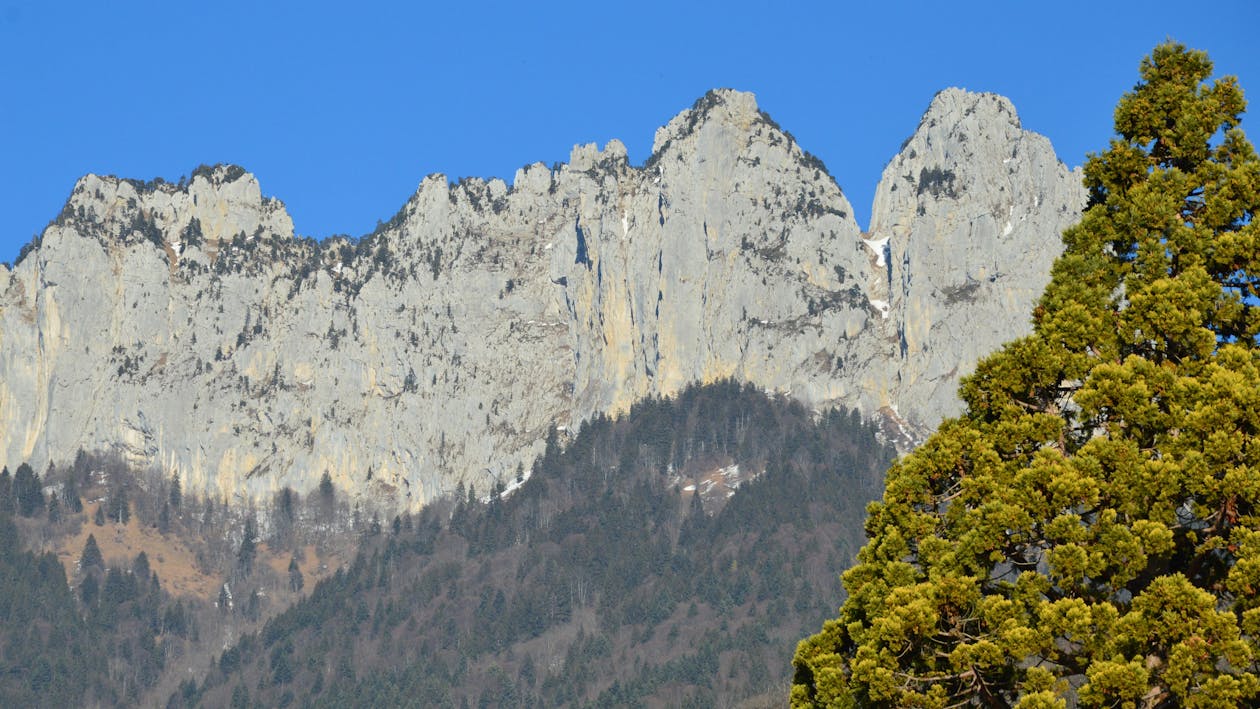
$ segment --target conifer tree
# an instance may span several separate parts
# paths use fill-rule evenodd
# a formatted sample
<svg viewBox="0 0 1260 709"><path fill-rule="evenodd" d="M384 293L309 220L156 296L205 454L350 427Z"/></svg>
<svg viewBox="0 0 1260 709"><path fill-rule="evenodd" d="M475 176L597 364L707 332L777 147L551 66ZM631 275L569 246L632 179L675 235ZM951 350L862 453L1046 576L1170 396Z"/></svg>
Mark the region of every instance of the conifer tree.
<svg viewBox="0 0 1260 709"><path fill-rule="evenodd" d="M8 513L12 513L15 508L12 495L12 477L7 467L5 465L0 471L0 514Z"/></svg>
<svg viewBox="0 0 1260 709"><path fill-rule="evenodd" d="M884 497L868 509L868 543L843 579L849 595L838 616L797 647L792 703L796 706L1018 706L1243 707L1260 703L1260 314L1256 306L1260 290L1260 160L1237 126L1245 103L1233 77L1208 83L1213 68L1205 54L1167 42L1142 61L1140 82L1122 98L1115 112L1116 139L1085 165L1089 204L1081 222L1063 234L1066 248L1033 315L1034 332L983 361L960 389L967 410L889 470Z"/></svg>
<svg viewBox="0 0 1260 709"><path fill-rule="evenodd" d="M289 581L290 591L297 592L303 589L304 583L304 578L298 563L297 557L293 556L288 567Z"/></svg>
<svg viewBox="0 0 1260 709"><path fill-rule="evenodd" d="M67 474L63 488L64 506L71 512L77 514L83 512L83 506L81 498L78 491L78 474L73 469Z"/></svg>
<svg viewBox="0 0 1260 709"><path fill-rule="evenodd" d="M49 498L47 506L47 517L50 523L55 524L61 522L61 506L56 492L52 492Z"/></svg>
<svg viewBox="0 0 1260 709"><path fill-rule="evenodd" d="M80 569L84 571L94 567L103 569L104 565L103 557L98 545L93 534L89 534L82 553L79 564Z"/></svg>
<svg viewBox="0 0 1260 709"><path fill-rule="evenodd" d="M254 561L257 553L255 538L257 533L254 521L251 517L246 519L244 532L237 556L238 567L243 577L247 577L252 573Z"/></svg>
<svg viewBox="0 0 1260 709"><path fill-rule="evenodd" d="M171 508L178 510L182 503L182 489L179 472L176 472L173 476L170 487L168 501Z"/></svg>
<svg viewBox="0 0 1260 709"><path fill-rule="evenodd" d="M13 495L16 501L18 513L25 517L31 517L38 511L42 511L45 505L40 478L27 463L21 463L17 469L12 485Z"/></svg>
<svg viewBox="0 0 1260 709"><path fill-rule="evenodd" d="M130 518L130 505L127 497L126 486L121 484L112 490L108 500L109 508L109 519L119 525L124 525L128 523Z"/></svg>

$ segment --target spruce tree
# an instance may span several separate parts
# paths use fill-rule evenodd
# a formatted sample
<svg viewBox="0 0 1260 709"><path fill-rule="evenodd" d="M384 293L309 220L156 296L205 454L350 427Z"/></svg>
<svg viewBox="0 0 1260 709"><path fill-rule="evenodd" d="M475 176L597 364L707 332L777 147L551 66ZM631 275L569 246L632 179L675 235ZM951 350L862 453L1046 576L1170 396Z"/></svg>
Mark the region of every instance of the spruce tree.
<svg viewBox="0 0 1260 709"><path fill-rule="evenodd" d="M291 558L288 568L290 591L297 592L303 589L304 583L304 578L299 566L296 556Z"/></svg>
<svg viewBox="0 0 1260 709"><path fill-rule="evenodd" d="M0 514L10 513L14 512L15 508L12 492L12 477L6 465L0 471Z"/></svg>
<svg viewBox="0 0 1260 709"><path fill-rule="evenodd" d="M21 463L17 469L12 485L13 495L16 501L18 513L25 517L34 516L37 511L42 511L45 505L40 478L27 463Z"/></svg>
<svg viewBox="0 0 1260 709"><path fill-rule="evenodd" d="M182 489L179 472L176 472L173 476L170 487L168 501L171 508L178 510L182 503Z"/></svg>
<svg viewBox="0 0 1260 709"><path fill-rule="evenodd" d="M84 572L93 567L100 569L104 569L104 560L98 545L93 534L89 534L80 558L79 567Z"/></svg>
<svg viewBox="0 0 1260 709"><path fill-rule="evenodd" d="M249 516L246 520L242 539L237 556L238 568L242 577L248 577L252 572L254 563L257 553L255 538L257 534L256 527L253 518Z"/></svg>
<svg viewBox="0 0 1260 709"><path fill-rule="evenodd" d="M78 473L72 470L67 474L63 488L64 506L71 512L77 514L83 512L83 504L78 489Z"/></svg>
<svg viewBox="0 0 1260 709"><path fill-rule="evenodd" d="M1090 156L1084 173L1090 201L1081 223L1064 233L1065 250L1033 315L1034 332L983 361L960 389L967 410L889 470L883 500L868 508L868 543L843 579L849 595L838 616L796 649L793 706L1021 706L1240 707L1260 704L1260 311L1260 231L1254 221L1260 205L1260 160L1237 126L1245 103L1233 77L1208 83L1213 68L1206 55L1168 42L1141 63L1141 79L1115 109L1116 137L1105 152Z"/></svg>
<svg viewBox="0 0 1260 709"><path fill-rule="evenodd" d="M58 524L61 520L61 506L56 492L52 492L48 500L47 509L47 517L49 522L53 524Z"/></svg>

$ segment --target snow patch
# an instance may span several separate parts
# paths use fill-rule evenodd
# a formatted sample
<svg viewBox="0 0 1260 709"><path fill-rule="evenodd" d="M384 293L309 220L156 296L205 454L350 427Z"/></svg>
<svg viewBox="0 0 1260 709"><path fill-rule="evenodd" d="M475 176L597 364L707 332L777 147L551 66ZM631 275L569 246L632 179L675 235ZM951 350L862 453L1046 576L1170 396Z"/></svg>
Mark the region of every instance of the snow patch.
<svg viewBox="0 0 1260 709"><path fill-rule="evenodd" d="M886 236L878 239L862 239L862 242L868 247L877 258L877 266L882 267L886 266L885 256L887 244L890 238Z"/></svg>
<svg viewBox="0 0 1260 709"><path fill-rule="evenodd" d="M889 315L890 304L886 301L875 299L870 299L869 303L879 311L883 319L887 319Z"/></svg>

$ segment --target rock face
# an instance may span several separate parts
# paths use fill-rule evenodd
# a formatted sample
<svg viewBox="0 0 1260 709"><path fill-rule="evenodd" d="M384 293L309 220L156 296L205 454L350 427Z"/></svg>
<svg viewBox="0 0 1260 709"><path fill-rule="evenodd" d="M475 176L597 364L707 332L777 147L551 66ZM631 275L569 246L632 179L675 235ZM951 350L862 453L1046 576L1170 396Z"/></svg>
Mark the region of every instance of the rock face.
<svg viewBox="0 0 1260 709"><path fill-rule="evenodd" d="M359 241L298 239L281 203L262 196L255 177L234 166L201 169L179 186L86 176L30 253L10 270L0 270L0 463L68 461L78 449L117 448L136 462L181 472L185 485L235 499L265 496L286 485L307 491L326 470L341 488L381 503L414 506L464 482L506 481L539 450L547 429L625 408L638 397L672 393L692 382L733 376L820 406L838 402L920 433L959 408L953 389L979 356L1027 330L1026 317L1060 248L1058 234L1084 206L1080 177L1057 161L1046 139L1022 130L1007 100L949 89L934 99L918 130L886 170L876 198L872 231L863 235L843 194L824 167L758 108L749 93L712 91L657 132L652 157L632 167L620 142L575 147L568 165L522 167L512 182L426 178L396 216Z"/></svg>
<svg viewBox="0 0 1260 709"><path fill-rule="evenodd" d="M876 191L869 244L887 244L886 288L872 296L890 304L885 335L896 340L897 348L887 371L890 403L903 402L901 409L915 425L932 427L960 409L956 393L959 376L971 373L977 360L1008 340L1031 331L1030 312L1049 280L1050 266L1062 250L1058 234L1078 220L1086 199L1080 172L1065 169L1045 137L1023 130L1012 105L1005 97L948 89L936 95L915 133L886 168Z"/></svg>

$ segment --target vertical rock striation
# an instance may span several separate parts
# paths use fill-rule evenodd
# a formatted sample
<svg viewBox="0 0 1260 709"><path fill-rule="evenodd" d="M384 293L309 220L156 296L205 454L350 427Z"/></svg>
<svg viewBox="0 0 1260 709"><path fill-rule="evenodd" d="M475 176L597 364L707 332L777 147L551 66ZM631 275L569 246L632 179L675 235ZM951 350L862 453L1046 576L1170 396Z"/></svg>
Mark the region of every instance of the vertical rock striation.
<svg viewBox="0 0 1260 709"><path fill-rule="evenodd" d="M947 89L935 97L914 134L887 167L877 189L868 244L887 244L887 295L878 297L890 304L884 337L897 344L888 361L889 400L908 407L904 411L917 426L931 428L962 407L956 393L959 377L970 373L978 359L1006 341L1031 332L1030 312L1049 280L1050 267L1062 250L1059 234L1078 220L1086 199L1081 172L1066 169L1045 137L1023 130L1012 104L1002 96Z"/></svg>
<svg viewBox="0 0 1260 709"><path fill-rule="evenodd" d="M0 456L10 464L69 460L77 449L116 447L135 462L179 470L187 484L234 499L263 496L286 485L308 490L325 471L352 493L412 507L464 481L505 479L537 452L548 428L623 409L642 396L673 393L689 383L733 376L820 406L837 403L884 415L913 434L958 409L953 388L980 355L1026 330L1024 315L1045 282L1063 229L1084 205L1080 177L1059 164L1045 139L1022 130L1006 99L951 90L937 95L918 130L886 170L877 195L871 233L861 234L848 202L826 169L760 110L750 94L713 91L657 131L652 155L642 167L630 166L622 144L576 146L567 165L523 167L511 183L429 176L395 216L359 241L298 239L282 204L262 196L255 178L236 167L203 168L178 185L86 176L31 253L11 269L0 268Z"/></svg>

